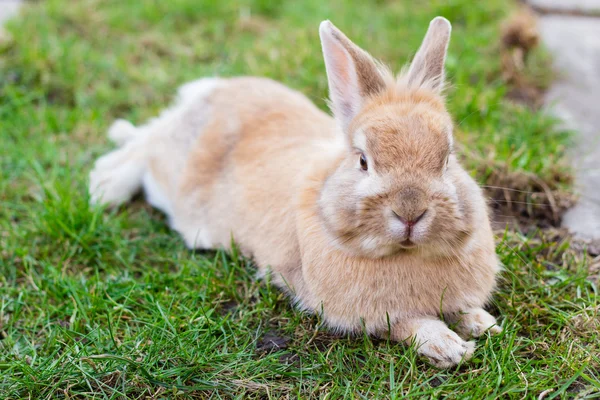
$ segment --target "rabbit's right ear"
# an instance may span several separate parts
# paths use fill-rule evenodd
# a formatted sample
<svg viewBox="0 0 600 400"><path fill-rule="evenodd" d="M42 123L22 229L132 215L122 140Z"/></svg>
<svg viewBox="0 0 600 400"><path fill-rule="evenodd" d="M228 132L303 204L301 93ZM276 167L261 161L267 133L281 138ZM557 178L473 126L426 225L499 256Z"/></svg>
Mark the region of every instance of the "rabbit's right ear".
<svg viewBox="0 0 600 400"><path fill-rule="evenodd" d="M444 65L451 32L451 25L449 21L442 17L436 17L431 22L424 39L410 66L408 74L408 82L411 87L427 87L439 92L442 90L444 83Z"/></svg>
<svg viewBox="0 0 600 400"><path fill-rule="evenodd" d="M371 56L353 43L329 21L322 21L319 30L327 73L332 111L345 131L351 121L358 113L363 103L365 98L382 90L385 86L384 80L377 66Z"/></svg>

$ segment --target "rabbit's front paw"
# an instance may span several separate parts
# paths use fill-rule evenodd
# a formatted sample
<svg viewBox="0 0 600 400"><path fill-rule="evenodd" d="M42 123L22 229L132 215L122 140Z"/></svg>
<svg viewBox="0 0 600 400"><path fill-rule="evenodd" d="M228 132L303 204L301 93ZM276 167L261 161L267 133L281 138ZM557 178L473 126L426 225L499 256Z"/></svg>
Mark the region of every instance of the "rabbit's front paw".
<svg viewBox="0 0 600 400"><path fill-rule="evenodd" d="M495 318L487 312L481 308L474 308L456 314L448 315L449 322L456 325L456 331L464 337L481 337L485 332L489 332L492 334L497 334L503 331L502 329L497 323Z"/></svg>
<svg viewBox="0 0 600 400"><path fill-rule="evenodd" d="M471 358L475 349L475 343L472 341L466 341L461 338L441 321L433 320L427 320L420 325L415 333L414 338L418 353L428 358L433 365L439 368L449 368L458 364L463 360L467 360Z"/></svg>

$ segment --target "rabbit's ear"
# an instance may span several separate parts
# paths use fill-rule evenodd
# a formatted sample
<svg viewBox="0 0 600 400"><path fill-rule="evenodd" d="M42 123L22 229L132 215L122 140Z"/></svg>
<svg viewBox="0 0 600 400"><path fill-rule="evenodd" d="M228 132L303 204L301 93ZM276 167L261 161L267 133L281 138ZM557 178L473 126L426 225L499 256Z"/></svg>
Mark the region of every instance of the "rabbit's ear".
<svg viewBox="0 0 600 400"><path fill-rule="evenodd" d="M366 97L384 89L385 82L376 64L369 54L362 50L351 41L329 21L322 21L319 30L327 73L332 111L344 130L348 127L349 123L358 113Z"/></svg>
<svg viewBox="0 0 600 400"><path fill-rule="evenodd" d="M430 23L429 28L423 41L411 64L408 74L408 82L411 87L427 87L439 92L443 88L444 82L444 65L451 32L451 25L449 21L442 17L436 17Z"/></svg>

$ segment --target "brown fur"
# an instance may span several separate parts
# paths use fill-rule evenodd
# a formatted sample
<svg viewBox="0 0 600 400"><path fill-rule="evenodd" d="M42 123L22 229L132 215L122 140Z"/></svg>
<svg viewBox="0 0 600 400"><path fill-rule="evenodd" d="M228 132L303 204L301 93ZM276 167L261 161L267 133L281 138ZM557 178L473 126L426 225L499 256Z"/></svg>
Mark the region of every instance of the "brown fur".
<svg viewBox="0 0 600 400"><path fill-rule="evenodd" d="M440 367L452 366L473 353L473 343L464 341L437 318L440 312L453 316L469 313L464 323L466 333L481 334L495 322L482 308L494 288L498 264L486 207L481 191L452 154L452 123L440 93L443 82L443 64L450 28L448 22L436 17L409 72L395 79L328 22L320 26L336 121L318 109L302 95L272 81L251 77L196 82L199 95L181 100L188 111L150 130L146 135L117 150L122 158L147 153L154 183L144 183L150 202L161 204L189 247L229 247L232 237L247 256L253 257L262 274L271 273L274 282L293 297L301 308L320 313L332 329L357 333L363 326L374 335L390 334L394 340L415 341L423 355ZM100 159L92 175L92 194L95 199L101 188L109 193ZM173 139L187 130L193 135L192 144ZM359 155L369 161L367 170L359 166Z"/></svg>

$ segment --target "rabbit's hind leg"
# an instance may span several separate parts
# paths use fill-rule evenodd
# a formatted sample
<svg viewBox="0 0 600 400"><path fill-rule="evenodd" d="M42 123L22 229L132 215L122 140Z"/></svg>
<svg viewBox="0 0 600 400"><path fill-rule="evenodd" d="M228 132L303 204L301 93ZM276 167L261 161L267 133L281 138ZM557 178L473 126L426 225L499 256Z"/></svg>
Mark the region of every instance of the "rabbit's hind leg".
<svg viewBox="0 0 600 400"><path fill-rule="evenodd" d="M90 184L89 188L91 204L100 204L112 206L117 206L130 200L142 188L142 180L146 171L148 154L146 137L133 137L133 130L138 129L125 121L117 121L109 131L110 137L123 147L121 147L104 155L97 160L90 174ZM116 124L123 122L130 125L120 130L119 135L114 135Z"/></svg>
<svg viewBox="0 0 600 400"><path fill-rule="evenodd" d="M136 127L130 122L126 120L122 119L116 119L108 130L108 136L111 141L121 147L136 137L142 130Z"/></svg>

